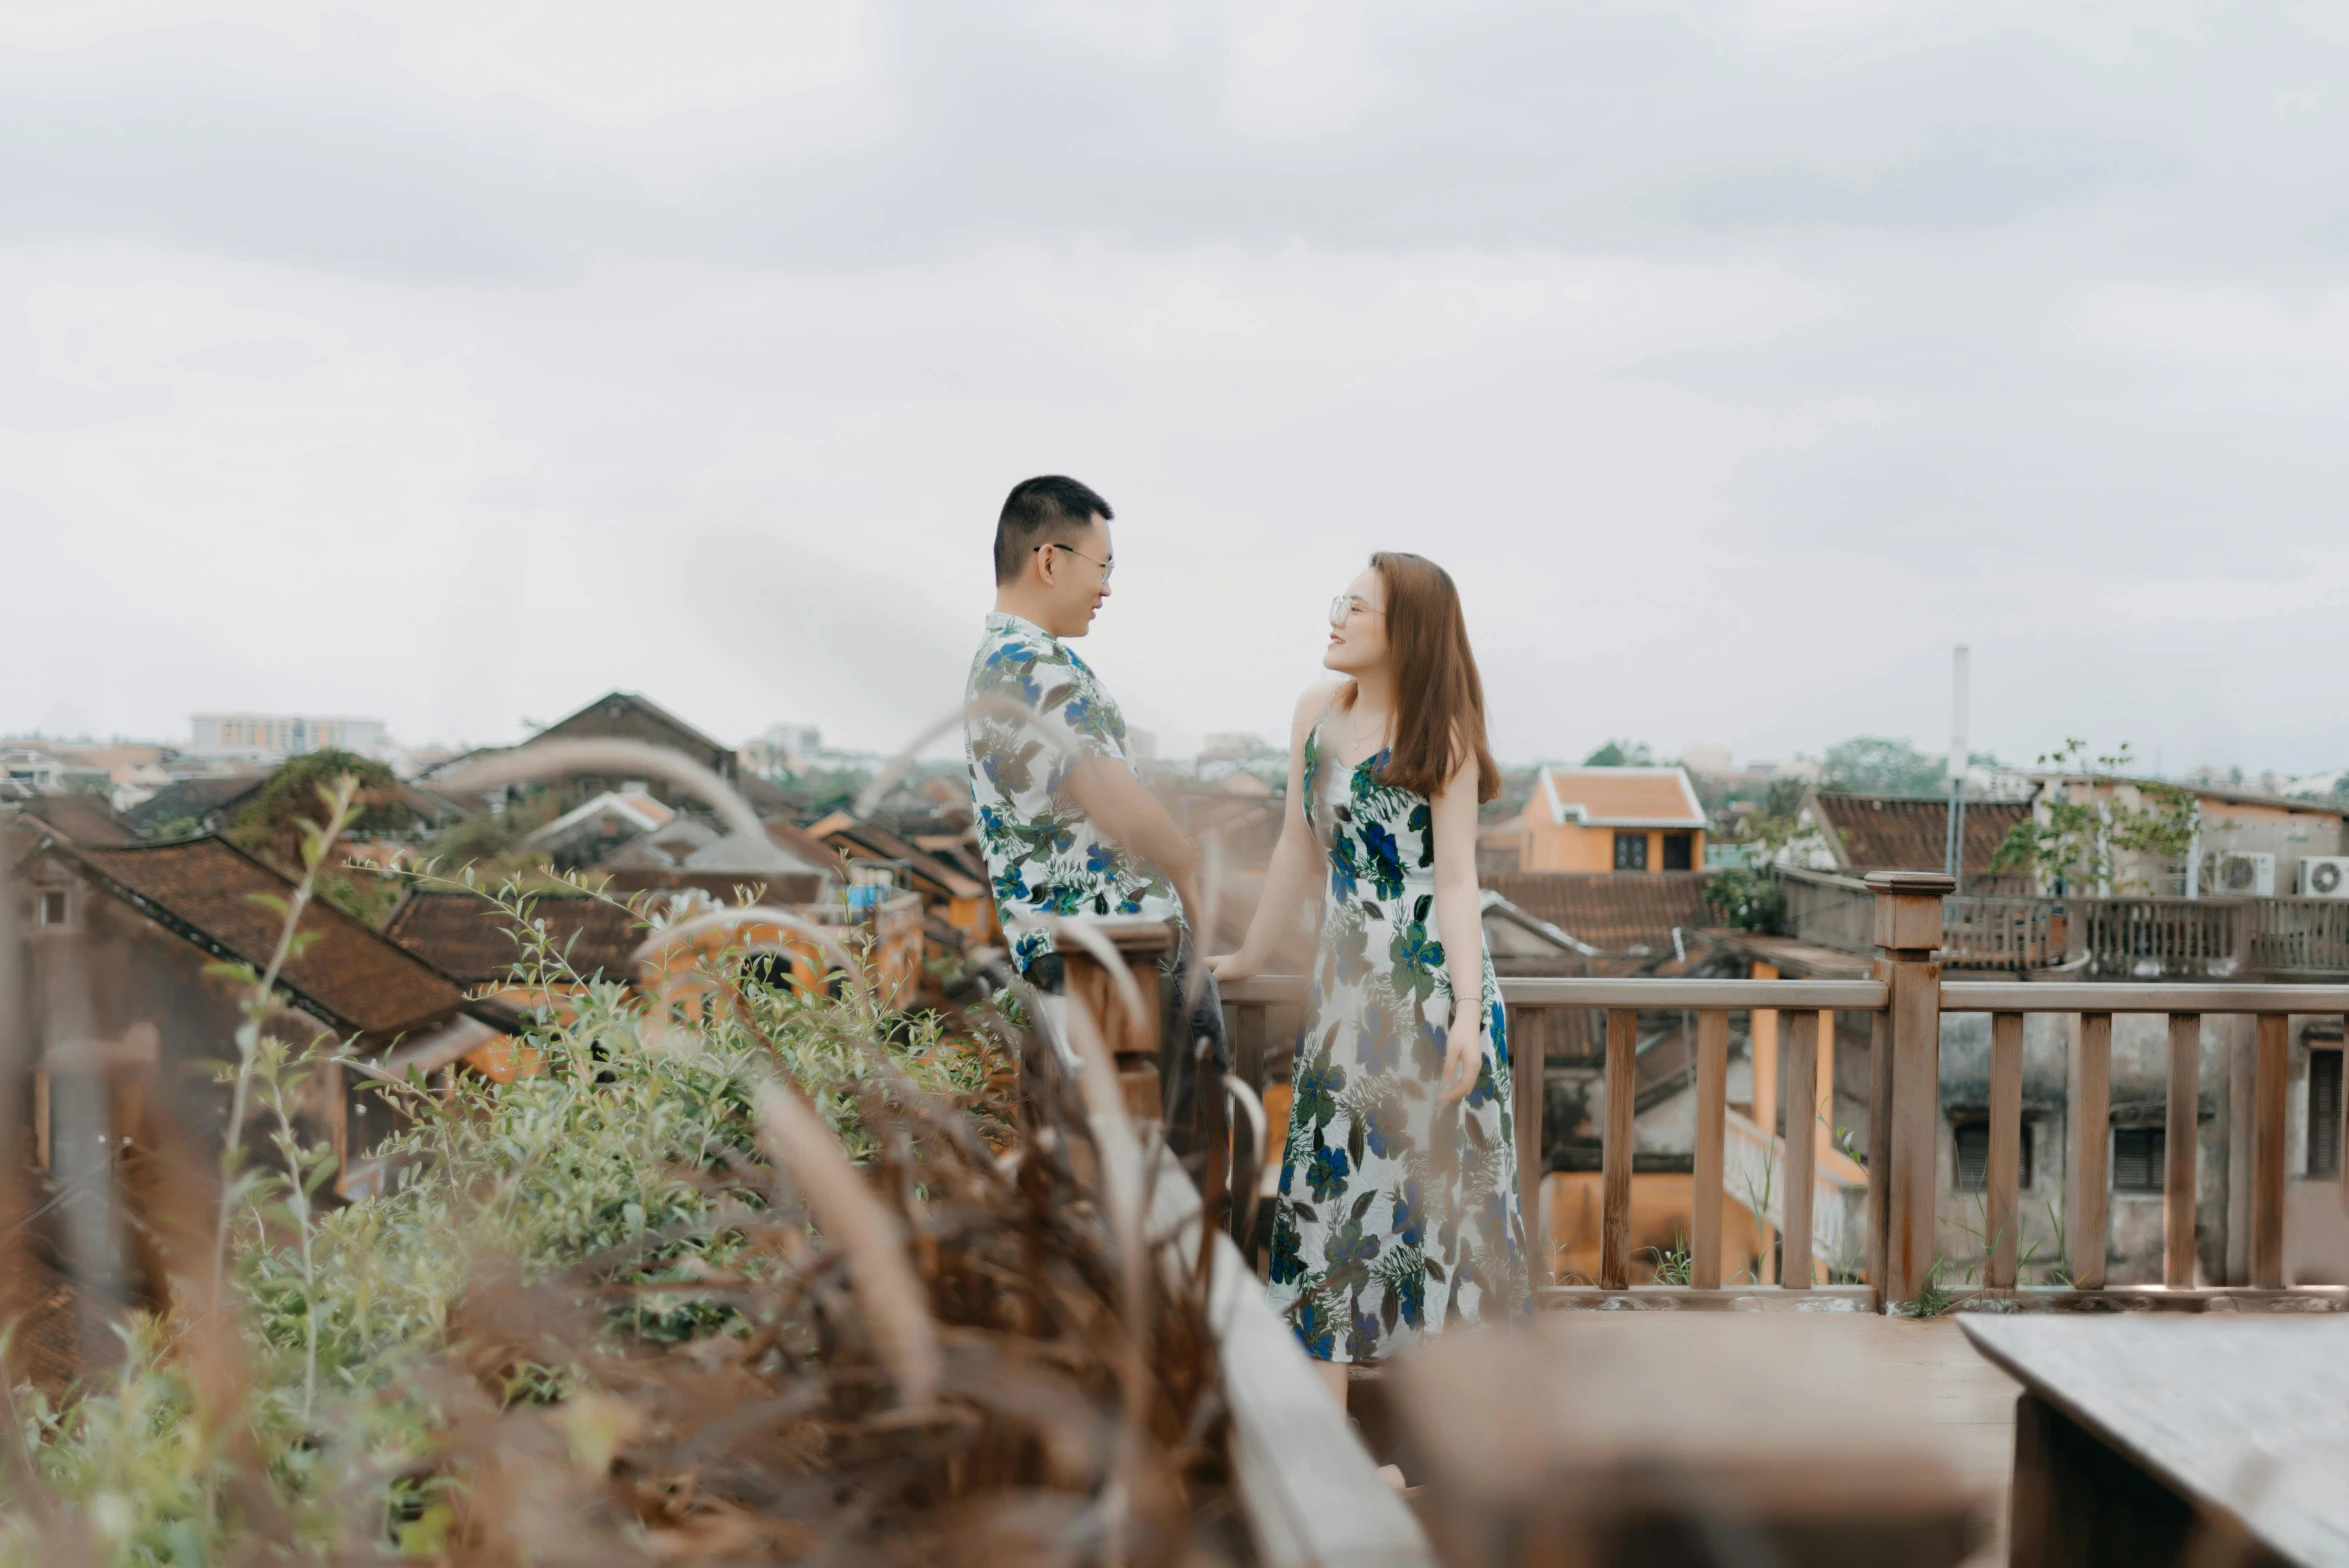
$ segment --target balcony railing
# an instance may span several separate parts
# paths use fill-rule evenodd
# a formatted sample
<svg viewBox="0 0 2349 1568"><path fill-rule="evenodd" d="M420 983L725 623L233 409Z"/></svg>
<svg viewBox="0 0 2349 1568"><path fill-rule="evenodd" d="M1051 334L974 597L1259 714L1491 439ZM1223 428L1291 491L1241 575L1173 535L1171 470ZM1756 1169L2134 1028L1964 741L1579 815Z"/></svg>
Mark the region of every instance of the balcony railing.
<svg viewBox="0 0 2349 1568"><path fill-rule="evenodd" d="M1943 900L1943 944L1935 956L1946 969L2024 973L2056 972L2101 981L2271 979L2285 982L2349 978L2349 900L2304 898L2052 897L1952 895ZM1788 928L1798 939L1841 952L1872 953L1872 899L1863 880L1832 873L1781 868L1775 873L1786 896Z"/></svg>
<svg viewBox="0 0 2349 1568"><path fill-rule="evenodd" d="M1638 1012L1681 1008L1697 1014L1690 1285L1655 1290L1718 1290L1726 1165L1755 1157L1733 1133L1726 1093L1731 1012L1775 1013L1782 1021L1787 1125L1803 1131L1774 1143L1781 1206L1766 1217L1783 1225L1779 1291L1808 1292L1844 1225L1821 1224L1820 1140L1801 1109L1818 1105L1822 1012L1865 1013L1872 1019L1869 1145L1865 1162L1864 1286L1855 1292L1877 1307L1917 1302L1934 1276L1940 1169L1940 1019L1944 1012L1992 1015L1983 1289L1993 1294L2065 1305L2129 1295L2131 1287L2106 1287L2113 1015L2151 1012L2168 1016L2163 1278L2170 1305L2201 1303L2210 1293L2193 1293L2202 1016L2253 1016L2248 1286L2236 1299L2254 1306L2285 1289L2288 1014L2349 1013L2349 986L1955 981L1943 979L1945 877L1891 872L1862 885L1879 978L1869 980L1504 979L1510 1008L1592 1008L1605 1015L1599 1296L1622 1294L1632 1285L1631 1210ZM2024 1017L2035 1012L2076 1018L2069 1110L2067 1288L2018 1291L2017 1224L2022 1126ZM1514 1061L1514 1128L1527 1225L1540 1217L1544 1065L1538 1042ZM1267 978L1228 986L1224 998L1236 1013L1244 1072L1256 1063L1283 1077L1267 1034L1267 1011L1302 1002L1302 980ZM2337 1286L2294 1289L2292 1306L2342 1308L2349 1300ZM1535 1258L1536 1285L1549 1285L1545 1258Z"/></svg>
<svg viewBox="0 0 2349 1568"><path fill-rule="evenodd" d="M2279 978L2349 976L2349 900L2306 898L2277 898L2251 901L2244 906L2248 923L2248 968L2256 973Z"/></svg>
<svg viewBox="0 0 2349 1568"><path fill-rule="evenodd" d="M2074 929L2073 953L2083 959L2086 977L2106 980L2223 979L2243 974L2245 954L2245 906L2241 901L2146 897L2109 897L2058 900Z"/></svg>

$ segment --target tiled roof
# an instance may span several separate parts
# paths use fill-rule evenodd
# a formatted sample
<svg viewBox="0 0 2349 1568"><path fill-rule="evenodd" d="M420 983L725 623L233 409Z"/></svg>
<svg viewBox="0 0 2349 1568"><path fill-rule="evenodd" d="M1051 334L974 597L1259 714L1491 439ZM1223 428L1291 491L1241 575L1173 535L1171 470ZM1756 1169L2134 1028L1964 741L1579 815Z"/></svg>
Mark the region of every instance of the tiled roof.
<svg viewBox="0 0 2349 1568"><path fill-rule="evenodd" d="M60 846L58 851L140 912L209 950L266 967L282 931L282 918L251 895L290 896L293 885L276 872L215 836L168 844L106 849ZM437 1021L460 1009L464 996L453 981L381 934L320 901L306 909L300 930L317 936L287 960L280 981L305 1009L344 1032L394 1033Z"/></svg>
<svg viewBox="0 0 2349 1568"><path fill-rule="evenodd" d="M1942 871L1946 864L1948 804L1940 800L1875 796L1819 791L1812 797L1826 826L1837 835L1842 862L1852 870ZM2030 816L2030 805L2017 802L1967 802L1963 864L1970 881L1986 875L1996 851L2014 825Z"/></svg>
<svg viewBox="0 0 2349 1568"><path fill-rule="evenodd" d="M1693 872L1516 872L1485 878L1490 889L1528 913L1595 947L1618 955L1635 946L1646 946L1652 955L1669 956L1673 950L1673 930L1680 929L1686 947L1696 931L1719 923L1719 915L1703 898L1705 874Z"/></svg>
<svg viewBox="0 0 2349 1568"><path fill-rule="evenodd" d="M1588 767L1546 769L1536 801L1549 808L1553 821L1578 821L1588 825L1704 828L1707 819L1683 769L1677 767Z"/></svg>
<svg viewBox="0 0 2349 1568"><path fill-rule="evenodd" d="M433 890L413 893L394 914L385 935L469 988L503 980L522 952L509 914L484 894ZM644 937L637 916L607 900L581 895L537 897L528 908L531 919L543 922L556 948L567 952L569 965L581 975L623 979L631 973L627 959Z"/></svg>
<svg viewBox="0 0 2349 1568"><path fill-rule="evenodd" d="M735 750L725 746L643 696L625 691L613 691L542 730L534 739L607 736L627 733L617 725L632 710L685 744L675 748L730 762Z"/></svg>
<svg viewBox="0 0 2349 1568"><path fill-rule="evenodd" d="M906 862L911 875L937 893L948 898L977 898L987 894L985 885L965 875L962 871L872 822L849 819L838 813L817 825L824 839L845 855Z"/></svg>
<svg viewBox="0 0 2349 1568"><path fill-rule="evenodd" d="M164 786L155 795L133 807L126 815L141 833L151 832L165 822L183 818L201 819L228 806L266 783L267 772L250 772L241 774L183 779Z"/></svg>
<svg viewBox="0 0 2349 1568"><path fill-rule="evenodd" d="M132 825L103 798L86 795L43 795L24 802L21 809L61 836L87 846L118 846L133 843L138 836Z"/></svg>
<svg viewBox="0 0 2349 1568"><path fill-rule="evenodd" d="M806 863L810 868L837 878L845 878L846 865L834 846L800 826L780 819L769 819L764 825L769 838L779 847Z"/></svg>

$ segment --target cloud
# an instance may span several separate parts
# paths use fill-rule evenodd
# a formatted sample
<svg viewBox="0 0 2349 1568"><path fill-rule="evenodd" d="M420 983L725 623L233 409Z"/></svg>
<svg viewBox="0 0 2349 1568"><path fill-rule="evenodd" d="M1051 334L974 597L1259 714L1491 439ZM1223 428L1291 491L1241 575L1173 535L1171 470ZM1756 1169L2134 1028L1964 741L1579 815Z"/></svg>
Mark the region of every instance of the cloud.
<svg viewBox="0 0 2349 1568"><path fill-rule="evenodd" d="M57 657L0 667L0 721L174 733L198 706L308 706L381 713L404 735L489 740L625 685L731 737L789 717L866 746L901 739L957 681L986 598L982 543L1004 488L1027 472L1078 472L1119 505L1121 589L1089 650L1173 751L1213 729L1277 730L1317 658L1319 607L1372 547L1422 548L1464 584L1507 753L1573 756L1610 733L1784 755L1858 732L1938 734L1947 643L1975 645L1978 734L2013 756L2089 732L2192 761L2314 766L2349 756L2329 681L2349 352L2340 293L2349 25L2319 6L2227 14L2153 0L2125 28L2065 7L1846 0L1596 7L1284 0L670 6L422 0L391 13L236 0L198 16L95 0L0 19L0 524L18 565L49 589L17 607L15 636Z"/></svg>

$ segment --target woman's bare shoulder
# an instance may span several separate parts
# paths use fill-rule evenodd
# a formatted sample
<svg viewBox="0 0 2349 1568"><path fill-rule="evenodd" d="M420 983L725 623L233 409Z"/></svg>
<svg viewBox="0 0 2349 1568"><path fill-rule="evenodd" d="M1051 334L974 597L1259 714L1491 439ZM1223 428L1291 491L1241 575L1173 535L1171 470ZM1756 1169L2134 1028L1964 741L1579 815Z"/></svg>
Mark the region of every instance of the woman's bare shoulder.
<svg viewBox="0 0 2349 1568"><path fill-rule="evenodd" d="M1330 710L1338 698L1350 685L1348 680L1316 682L1301 695L1294 710L1292 726L1293 735L1301 737Z"/></svg>

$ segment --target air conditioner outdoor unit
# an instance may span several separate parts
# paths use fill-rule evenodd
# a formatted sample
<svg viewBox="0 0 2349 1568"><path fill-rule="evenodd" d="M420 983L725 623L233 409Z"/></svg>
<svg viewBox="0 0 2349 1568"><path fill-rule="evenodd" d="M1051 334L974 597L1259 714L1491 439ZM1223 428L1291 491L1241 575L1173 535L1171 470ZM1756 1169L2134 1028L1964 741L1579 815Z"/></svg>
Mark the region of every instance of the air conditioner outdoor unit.
<svg viewBox="0 0 2349 1568"><path fill-rule="evenodd" d="M2216 892L2230 896L2273 896L2275 887L2276 856L2270 852L2237 852L2220 853L2216 861Z"/></svg>
<svg viewBox="0 0 2349 1568"><path fill-rule="evenodd" d="M2298 891L2301 896L2338 899L2349 899L2349 856L2302 857L2298 865Z"/></svg>

